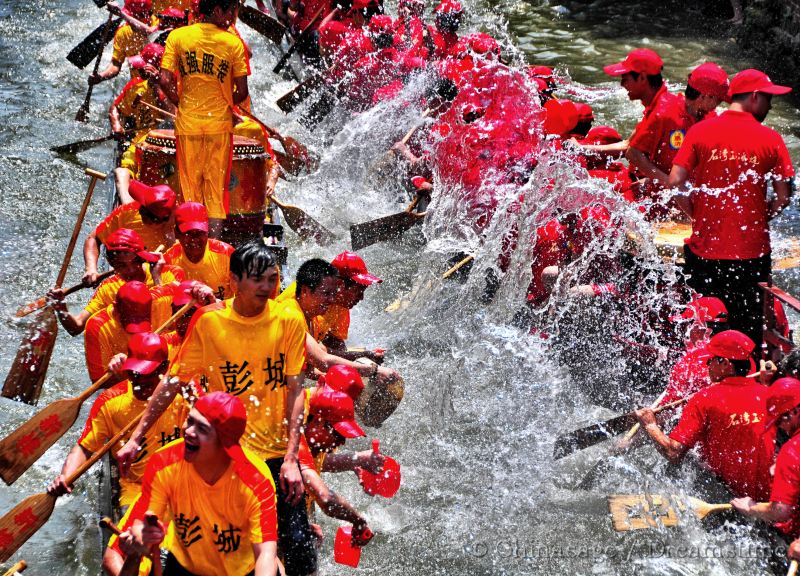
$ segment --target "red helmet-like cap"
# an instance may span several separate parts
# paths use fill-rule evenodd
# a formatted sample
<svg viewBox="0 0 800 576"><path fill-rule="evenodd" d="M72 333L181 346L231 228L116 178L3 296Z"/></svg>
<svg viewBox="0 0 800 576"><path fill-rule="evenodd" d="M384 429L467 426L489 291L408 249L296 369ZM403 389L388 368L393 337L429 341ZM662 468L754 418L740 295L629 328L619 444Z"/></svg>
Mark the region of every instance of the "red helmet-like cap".
<svg viewBox="0 0 800 576"><path fill-rule="evenodd" d="M310 414L327 422L340 434L346 438L354 438L366 435L355 419L353 399L345 393L337 391L326 384L317 388L310 400Z"/></svg>
<svg viewBox="0 0 800 576"><path fill-rule="evenodd" d="M760 92L768 94L779 95L786 94L792 90L790 87L773 84L768 75L756 69L746 69L736 74L731 81L728 93L729 97L739 94L754 92Z"/></svg>
<svg viewBox="0 0 800 576"><path fill-rule="evenodd" d="M164 53L164 46L156 43L151 43L144 46L139 54L133 56L128 59L130 65L136 69L143 69L148 64L155 66L156 68L160 68L160 64Z"/></svg>
<svg viewBox="0 0 800 576"><path fill-rule="evenodd" d="M369 273L362 258L355 253L348 251L344 251L335 257L331 263L337 270L340 277L348 279L365 286L370 286L383 281L381 278Z"/></svg>
<svg viewBox="0 0 800 576"><path fill-rule="evenodd" d="M780 417L800 405L800 380L792 377L783 377L772 383L768 390L766 401L765 427L768 428L777 423Z"/></svg>
<svg viewBox="0 0 800 576"><path fill-rule="evenodd" d="M674 321L679 319L688 320L695 320L702 323L715 322L727 322L728 311L723 301L715 297L698 297L689 303L681 314L670 317Z"/></svg>
<svg viewBox="0 0 800 576"><path fill-rule="evenodd" d="M124 5L124 10L131 15L136 16L149 16L152 10L152 0L125 0Z"/></svg>
<svg viewBox="0 0 800 576"><path fill-rule="evenodd" d="M709 342L707 349L712 356L725 358L731 360L745 360L750 359L752 353L755 348L755 343L748 336L741 332L734 330L726 330L712 337Z"/></svg>
<svg viewBox="0 0 800 576"><path fill-rule="evenodd" d="M131 336L128 342L128 357L122 365L122 369L142 374L150 374L160 365L169 359L169 349L166 339L160 335L149 331L135 334Z"/></svg>
<svg viewBox="0 0 800 576"><path fill-rule="evenodd" d="M175 209L175 223L181 233L185 233L192 230L209 231L209 219L207 209L203 204L195 202L184 202Z"/></svg>
<svg viewBox="0 0 800 576"><path fill-rule="evenodd" d="M159 258L157 254L145 251L143 242L140 236L133 230L126 228L119 228L107 237L103 244L108 251L117 251L134 253L146 261L151 263L158 262Z"/></svg>
<svg viewBox="0 0 800 576"><path fill-rule="evenodd" d="M158 217L168 217L174 209L176 204L176 193L169 186L164 184L153 186L149 186L137 180L131 180L129 186L129 191L132 198L141 205Z"/></svg>
<svg viewBox="0 0 800 576"><path fill-rule="evenodd" d="M575 103L578 115L578 122L590 122L594 120L593 110L589 104L583 103Z"/></svg>
<svg viewBox="0 0 800 576"><path fill-rule="evenodd" d="M183 306L193 299L191 293L195 286L199 284L199 282L195 280L185 280L176 285L174 285L172 301L172 305L177 306Z"/></svg>
<svg viewBox="0 0 800 576"><path fill-rule="evenodd" d="M194 407L198 412L206 418L213 427L222 446L228 455L235 460L241 460L246 458L239 444L240 438L245 432L247 421L247 412L242 402L237 397L225 392L216 391L202 396L195 402Z"/></svg>
<svg viewBox="0 0 800 576"><path fill-rule="evenodd" d="M694 69L689 75L687 80L687 84L702 94L708 95L719 98L721 100L726 100L729 88L729 80L728 75L723 68L715 63L708 62L702 64Z"/></svg>
<svg viewBox="0 0 800 576"><path fill-rule="evenodd" d="M130 281L121 286L116 295L114 308L118 315L125 331L131 334L151 331L152 296L149 289L144 283L137 281Z"/></svg>
<svg viewBox="0 0 800 576"><path fill-rule="evenodd" d="M336 391L345 393L355 402L361 394L364 388L363 380L357 370L351 367L342 365L336 365L328 369L325 375L325 383L331 388Z"/></svg>
<svg viewBox="0 0 800 576"><path fill-rule="evenodd" d="M394 25L391 17L387 15L384 14L380 15L376 15L371 18L368 25L368 29L371 34L375 35L388 34L392 34Z"/></svg>
<svg viewBox="0 0 800 576"><path fill-rule="evenodd" d="M660 73L663 67L663 62L661 58L655 51L644 48L639 48L630 52L625 59L621 62L605 66L604 71L608 74L614 76L620 76L626 73L634 72L647 75L655 75Z"/></svg>
<svg viewBox="0 0 800 576"><path fill-rule="evenodd" d="M591 128L588 132L586 136L581 142L584 144L605 144L614 143L622 141L622 138L618 131L609 126L602 125Z"/></svg>

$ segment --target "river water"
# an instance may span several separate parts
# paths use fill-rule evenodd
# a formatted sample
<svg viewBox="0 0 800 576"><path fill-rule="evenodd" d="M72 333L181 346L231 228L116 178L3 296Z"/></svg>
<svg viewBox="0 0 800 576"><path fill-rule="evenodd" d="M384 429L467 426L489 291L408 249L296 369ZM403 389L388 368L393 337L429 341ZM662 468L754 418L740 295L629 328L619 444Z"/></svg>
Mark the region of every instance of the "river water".
<svg viewBox="0 0 800 576"><path fill-rule="evenodd" d="M679 529L617 534L612 529L604 496L613 493L695 493L691 465L676 474L648 447L613 461L609 471L589 491L573 488L602 453L598 448L553 463L552 444L557 433L609 414L590 401L575 376L556 360L547 343L513 327L511 320L527 284L523 273L507 275L493 304L479 304L480 273L462 286L435 280L459 241L439 234L441 221L431 220L424 228L433 241L425 245L412 235L404 243L372 246L362 252L371 270L387 280L370 290L353 315L351 343L388 348L387 363L404 373L407 394L398 412L375 434L403 467L403 488L392 501L364 496L353 477L329 477L331 484L364 512L378 535L363 555L360 571L366 574L766 574L761 541L739 526L707 531L687 516ZM105 109L123 81L96 87L90 123L81 125L71 120L85 95L85 77L64 60L65 53L105 18L89 0L57 2L6 0L0 5L0 312L0 367L11 366L24 326L9 319L18 305L42 294L55 278L88 181L82 172L84 165L106 172L111 166L111 150L99 148L70 161L53 156L49 146L107 133ZM653 13L634 3L594 2L589 13L537 3L507 1L491 5L467 3L469 28L483 27L504 41L504 51L512 61L554 65L594 107L597 120L629 133L642 112L601 70L604 64L621 59L634 46L648 46L660 52L666 61L665 76L678 87L692 67L710 58L732 71L751 65L737 53L734 43L708 31L726 25L668 3ZM281 197L304 207L339 236L339 242L325 249L301 243L288 231L291 270L309 256L331 257L348 246L346 226L399 210L401 197L391 188L378 189L366 176L366 165L414 122L415 112L378 110L348 123L339 134L328 124L311 133L270 105L294 83L270 74L277 54L246 27L242 31L255 52L251 85L255 111L267 122L313 146L322 156L319 173L278 186ZM89 475L79 481L72 496L60 499L50 522L15 555L28 561L30 574L98 574L96 481ZM39 405L79 392L88 385L81 341L61 333ZM13 486L0 488L0 510L7 510L24 497L40 490L56 475L78 432L76 427ZM800 115L793 100L778 97L766 123L783 133L796 164L800 159ZM33 413L33 408L3 399L0 431L4 436ZM323 518L327 545L321 556L323 574L349 574L330 560L335 523ZM98 187L84 227L99 221L108 209L108 187ZM787 210L774 227L779 236L800 232L795 209ZM414 294L402 312L384 314L383 307L422 283L428 287ZM615 371L614 357L586 368L596 378ZM798 275L791 271L776 275L778 285L798 289ZM491 249L478 250L477 271L492 264ZM581 310L575 303L551 306L552 316ZM67 285L80 279L79 252L68 276ZM543 182L559 169L557 162L536 178ZM82 295L69 300L73 308L82 305ZM661 266L650 252L653 269ZM353 445L366 449L367 439ZM88 404L77 421L84 422Z"/></svg>

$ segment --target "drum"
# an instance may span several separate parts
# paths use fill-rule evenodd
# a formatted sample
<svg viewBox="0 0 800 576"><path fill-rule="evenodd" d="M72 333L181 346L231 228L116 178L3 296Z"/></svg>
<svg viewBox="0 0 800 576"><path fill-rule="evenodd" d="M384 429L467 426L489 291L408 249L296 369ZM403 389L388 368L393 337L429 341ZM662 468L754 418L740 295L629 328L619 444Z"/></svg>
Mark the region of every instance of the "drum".
<svg viewBox="0 0 800 576"><path fill-rule="evenodd" d="M268 156L262 146L256 141L242 136L234 135L233 161L229 184L229 210L223 230L223 240L236 246L250 239L261 237L266 211L266 172ZM169 184L182 199L176 161L175 135L173 130L152 130L142 143L137 145L137 153L139 166L139 180L149 185Z"/></svg>
<svg viewBox="0 0 800 576"><path fill-rule="evenodd" d="M405 386L402 378L398 378L387 383L380 384L373 378L362 378L364 385L364 389L356 401L355 406L355 412L361 422L367 426L374 427L380 427L387 418L396 410L404 395ZM366 358L360 358L354 361L358 363L374 365L375 363Z"/></svg>

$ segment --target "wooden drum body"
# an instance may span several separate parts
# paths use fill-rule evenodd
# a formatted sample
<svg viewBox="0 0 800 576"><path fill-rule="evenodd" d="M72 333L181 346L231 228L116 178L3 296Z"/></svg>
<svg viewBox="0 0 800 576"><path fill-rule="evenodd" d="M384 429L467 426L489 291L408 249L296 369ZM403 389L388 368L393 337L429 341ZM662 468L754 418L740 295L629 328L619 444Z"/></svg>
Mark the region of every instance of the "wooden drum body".
<svg viewBox="0 0 800 576"><path fill-rule="evenodd" d="M233 135L234 151L232 168L228 187L229 191L229 205L227 218L224 225L222 239L234 245L238 245L250 239L261 237L266 214L266 172L268 156L260 143L250 138ZM152 130L142 143L137 145L137 154L139 162L139 180L149 185L167 184L174 189L182 202L182 197L176 159L175 135L173 130Z"/></svg>

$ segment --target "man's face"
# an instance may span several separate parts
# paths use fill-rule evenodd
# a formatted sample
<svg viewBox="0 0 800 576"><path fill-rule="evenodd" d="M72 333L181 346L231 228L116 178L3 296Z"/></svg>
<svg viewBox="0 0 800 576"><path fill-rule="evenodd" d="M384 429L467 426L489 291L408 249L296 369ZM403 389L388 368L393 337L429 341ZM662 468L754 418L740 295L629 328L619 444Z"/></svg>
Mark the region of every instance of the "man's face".
<svg viewBox="0 0 800 576"><path fill-rule="evenodd" d="M342 279L340 282L340 286L338 296L336 300L337 303L346 308L351 309L363 300L365 292L367 287L363 285L348 279Z"/></svg>
<svg viewBox="0 0 800 576"><path fill-rule="evenodd" d="M164 362L149 374L142 374L132 371L128 371L127 374L132 386L134 394L138 398L147 399L158 384L162 376L166 371L168 367L168 362Z"/></svg>
<svg viewBox="0 0 800 576"><path fill-rule="evenodd" d="M232 273L231 277L234 285L235 296L250 305L266 305L267 300L275 297L278 279L279 276L277 266L267 268L263 274L256 276L250 276L245 273L241 279Z"/></svg>
<svg viewBox="0 0 800 576"><path fill-rule="evenodd" d="M646 76L641 74L626 73L621 76L620 85L627 91L629 99L633 101L642 99L646 93L647 85L648 85Z"/></svg>
<svg viewBox="0 0 800 576"><path fill-rule="evenodd" d="M199 255L201 258L205 251L208 239L208 232L201 230L190 230L184 233L176 226L175 233L176 238L181 245L184 251L190 258L190 260L196 260L191 256Z"/></svg>
<svg viewBox="0 0 800 576"><path fill-rule="evenodd" d="M142 261L135 253L124 251L106 251L107 259L110 265L119 276L124 280L128 281L137 277L142 271Z"/></svg>
<svg viewBox="0 0 800 576"><path fill-rule="evenodd" d="M752 95L752 114L758 122L763 122L771 109L772 95L757 92Z"/></svg>
<svg viewBox="0 0 800 576"><path fill-rule="evenodd" d="M141 76L147 80L154 82L158 82L160 77L160 68L153 64L147 63L144 67L140 72Z"/></svg>
<svg viewBox="0 0 800 576"><path fill-rule="evenodd" d="M798 429L800 429L800 408L794 408L780 417L777 422L777 426L789 436L793 436Z"/></svg>
<svg viewBox="0 0 800 576"><path fill-rule="evenodd" d="M153 206L148 208L141 206L139 212L145 222L150 223L163 223L168 221L172 214L172 210Z"/></svg>
<svg viewBox="0 0 800 576"><path fill-rule="evenodd" d="M324 314L332 304L336 301L339 288L339 279L334 276L326 276L313 292L306 288L301 288L306 292L307 296L303 301L304 307L304 312L310 316L315 316Z"/></svg>
<svg viewBox="0 0 800 576"><path fill-rule="evenodd" d="M210 423L198 410L192 409L183 425L182 434L185 441L185 448L184 459L189 462L208 461L217 455L222 448L215 429Z"/></svg>
<svg viewBox="0 0 800 576"><path fill-rule="evenodd" d="M335 431L330 424L318 417L314 417L305 427L305 435L310 447L318 451L325 452L329 452L344 444L346 440L342 435Z"/></svg>

